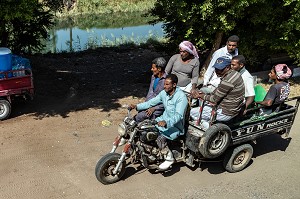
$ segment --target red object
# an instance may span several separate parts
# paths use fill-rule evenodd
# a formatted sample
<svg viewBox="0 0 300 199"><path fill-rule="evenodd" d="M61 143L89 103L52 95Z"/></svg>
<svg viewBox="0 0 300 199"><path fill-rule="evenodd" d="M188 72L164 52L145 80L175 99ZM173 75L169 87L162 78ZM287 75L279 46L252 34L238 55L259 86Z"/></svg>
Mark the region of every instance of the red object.
<svg viewBox="0 0 300 199"><path fill-rule="evenodd" d="M131 144L129 143L127 143L124 148L123 151L123 152L128 153L131 147Z"/></svg>
<svg viewBox="0 0 300 199"><path fill-rule="evenodd" d="M4 77L0 79L0 97L6 97L11 103L11 98L15 96L22 96L28 95L32 98L33 98L34 90L33 80L32 71L29 69L23 69L19 70L14 70L2 72L0 72L0 77ZM9 74L17 73L20 72L24 74L23 76L11 77L9 77Z"/></svg>

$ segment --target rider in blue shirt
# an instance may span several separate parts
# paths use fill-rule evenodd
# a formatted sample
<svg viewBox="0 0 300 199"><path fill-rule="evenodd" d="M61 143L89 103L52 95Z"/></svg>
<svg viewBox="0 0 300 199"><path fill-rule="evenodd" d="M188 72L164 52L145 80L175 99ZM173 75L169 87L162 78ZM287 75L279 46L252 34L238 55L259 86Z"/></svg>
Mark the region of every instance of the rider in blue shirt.
<svg viewBox="0 0 300 199"><path fill-rule="evenodd" d="M156 105L162 103L165 109L165 110L161 116L154 119L158 122L157 127L159 130L160 134L157 139L158 146L162 149L166 149L167 154L163 163L159 165L159 169L162 170L168 169L174 162L173 154L167 145L167 139L174 140L180 135L184 135L184 128L185 114L188 104L187 98L185 94L177 85L178 80L177 76L173 74L166 75L164 86L164 90L159 93L156 97L146 102L135 105L130 105L130 108L135 108L139 111L140 110L144 110Z"/></svg>

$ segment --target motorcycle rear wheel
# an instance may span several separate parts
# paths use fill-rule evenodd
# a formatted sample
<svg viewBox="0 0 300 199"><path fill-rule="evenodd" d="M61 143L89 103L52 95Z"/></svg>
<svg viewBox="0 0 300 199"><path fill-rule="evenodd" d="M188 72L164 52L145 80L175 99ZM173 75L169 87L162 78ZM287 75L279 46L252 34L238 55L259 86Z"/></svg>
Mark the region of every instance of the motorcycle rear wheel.
<svg viewBox="0 0 300 199"><path fill-rule="evenodd" d="M96 165L95 172L95 173L97 180L103 184L111 184L116 182L119 181L124 174L125 172L125 162L122 162L122 163L117 174L114 174L112 173L116 166L121 156L120 154L116 153L110 153L108 154L107 154L100 159Z"/></svg>

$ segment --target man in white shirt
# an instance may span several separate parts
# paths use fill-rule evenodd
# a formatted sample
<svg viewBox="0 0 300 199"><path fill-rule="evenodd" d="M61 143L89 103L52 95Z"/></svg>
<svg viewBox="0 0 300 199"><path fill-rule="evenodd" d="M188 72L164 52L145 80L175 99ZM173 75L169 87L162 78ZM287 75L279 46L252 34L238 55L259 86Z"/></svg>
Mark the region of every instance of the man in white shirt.
<svg viewBox="0 0 300 199"><path fill-rule="evenodd" d="M231 59L234 56L238 55L238 48L239 37L235 35L233 35L229 37L227 41L226 46L219 49L213 53L212 58L208 67L204 75L203 86L203 87L201 90L206 93L210 93L218 86L220 82L220 78L216 76L215 69L213 66L218 58L223 56L227 57Z"/></svg>
<svg viewBox="0 0 300 199"><path fill-rule="evenodd" d="M238 56L234 56L231 61L231 68L236 71L238 71L241 75L244 82L245 88L245 110L248 109L247 108L254 100L255 95L254 84L253 76L246 70L245 66L246 60L245 62L245 57L242 55L236 55ZM244 113L245 114L247 112L244 112Z"/></svg>

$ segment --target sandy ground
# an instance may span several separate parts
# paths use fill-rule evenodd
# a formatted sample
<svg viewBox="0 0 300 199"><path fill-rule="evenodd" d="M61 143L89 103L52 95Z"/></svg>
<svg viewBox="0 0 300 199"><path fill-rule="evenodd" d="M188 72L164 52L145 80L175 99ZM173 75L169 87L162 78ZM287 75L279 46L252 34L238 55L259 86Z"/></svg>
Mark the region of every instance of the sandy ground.
<svg viewBox="0 0 300 199"><path fill-rule="evenodd" d="M122 108L125 104L139 102L146 93L150 77L149 71L151 60L160 54L148 50L138 49L126 49L126 51L111 51L101 50L77 54L56 56L52 55L30 57L34 71L36 94L34 101L26 102L14 102L11 118L0 122L0 199L15 199L66 198L70 199L105 198L249 198L253 199L268 198L300 198L300 174L299 170L300 162L299 148L300 138L298 130L300 126L300 115L298 114L288 139L277 135L272 135L258 139L254 149L254 156L248 167L244 170L234 174L226 172L223 168L221 163L202 163L201 168L191 169L182 164L174 165L170 172L154 174L146 170L136 170L132 167L127 168L125 175L120 181L112 185L103 185L98 182L94 174L95 165L99 159L109 151L116 133L117 125L126 114L126 109ZM102 126L102 120L107 120L112 123L107 127Z"/></svg>

